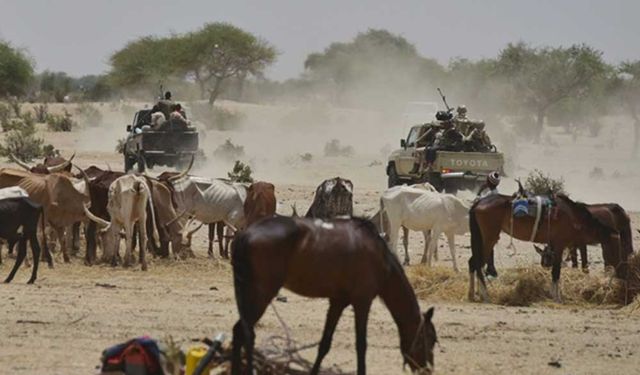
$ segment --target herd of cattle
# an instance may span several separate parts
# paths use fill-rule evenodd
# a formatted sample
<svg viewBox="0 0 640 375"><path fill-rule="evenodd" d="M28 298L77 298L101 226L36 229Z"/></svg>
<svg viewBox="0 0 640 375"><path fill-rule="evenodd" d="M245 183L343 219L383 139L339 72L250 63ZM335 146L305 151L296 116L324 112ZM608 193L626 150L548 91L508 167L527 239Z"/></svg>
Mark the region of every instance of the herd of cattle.
<svg viewBox="0 0 640 375"><path fill-rule="evenodd" d="M30 283L36 279L40 253L38 234L43 232L44 256L51 268L53 264L50 247L55 247L57 242L65 262L79 253L81 224L84 228L86 248L85 264L96 264L98 244L103 251L100 261L115 265L120 261L119 246L123 236L127 247L122 264L129 267L133 261L133 250L138 242L139 254L138 259L143 270L147 269L145 254L147 249L155 256L193 257L191 246L193 234L205 224L209 226L209 255L213 257L213 242L217 233L221 257L229 258L228 247L235 231L242 229L264 217L275 215L276 201L274 184L259 181L250 185L219 179L210 179L188 175L192 164L183 172L165 172L156 177L106 170L93 166L83 170L72 163L73 156L67 160L60 158L46 158L43 163L33 166L11 157L22 169L0 168L0 237L8 243L10 253L18 243L16 262L6 281L11 281L26 255L26 242L31 242L34 262ZM448 238L454 270L458 270L455 253L455 236L469 232L469 211L471 204L452 195L437 192L429 183L409 186L396 186L383 192L380 199L380 210L370 218L395 254L400 228L404 231L405 264L409 263L407 236L408 230L421 231L425 237L422 263L431 264L432 257L437 257L437 241L442 232ZM353 185L351 181L337 177L325 181L317 187L313 201L305 217L325 219L353 215Z"/></svg>

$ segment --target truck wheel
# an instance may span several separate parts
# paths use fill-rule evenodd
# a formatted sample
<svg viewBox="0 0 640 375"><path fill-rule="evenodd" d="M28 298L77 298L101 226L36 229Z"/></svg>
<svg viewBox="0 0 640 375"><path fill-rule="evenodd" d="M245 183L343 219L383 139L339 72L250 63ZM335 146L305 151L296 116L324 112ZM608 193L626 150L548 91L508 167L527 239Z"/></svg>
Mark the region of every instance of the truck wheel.
<svg viewBox="0 0 640 375"><path fill-rule="evenodd" d="M144 173L144 172L146 168L146 164L144 156L142 154L138 154L137 159L137 165L138 173Z"/></svg>
<svg viewBox="0 0 640 375"><path fill-rule="evenodd" d="M400 183L395 167L395 165L390 165L388 168L388 188L399 185Z"/></svg>
<svg viewBox="0 0 640 375"><path fill-rule="evenodd" d="M442 192L444 189L444 184L442 179L439 173L435 172L429 172L426 176L426 181L424 182L427 182L433 186L437 191Z"/></svg>

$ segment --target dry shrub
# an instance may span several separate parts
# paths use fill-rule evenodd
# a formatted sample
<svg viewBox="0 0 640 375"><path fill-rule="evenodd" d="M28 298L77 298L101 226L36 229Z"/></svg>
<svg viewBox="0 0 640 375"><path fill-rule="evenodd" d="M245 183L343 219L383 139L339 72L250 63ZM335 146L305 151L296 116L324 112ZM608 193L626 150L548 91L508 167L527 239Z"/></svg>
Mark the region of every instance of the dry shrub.
<svg viewBox="0 0 640 375"><path fill-rule="evenodd" d="M559 194L566 194L563 177L555 179L548 175L537 169L534 169L527 177L524 186L526 190L535 195L542 195L550 193Z"/></svg>
<svg viewBox="0 0 640 375"><path fill-rule="evenodd" d="M353 156L354 150L352 146L348 145L342 145L338 139L333 139L325 144L324 149L324 155L328 157L348 157Z"/></svg>
<svg viewBox="0 0 640 375"><path fill-rule="evenodd" d="M515 268L502 270L498 279L487 282L489 293L493 302L500 305L511 306L529 306L536 303L542 303L553 302L550 295L551 276L550 271L538 266ZM563 268L561 276L561 289L565 304L596 307L605 304L618 305L622 303L616 296L617 281L609 276L596 271L590 274L585 274L580 270L568 268ZM469 275L466 271L457 273L448 267L436 267L428 268L422 265L407 267L407 275L419 298L425 298L446 301L453 301L457 302L466 301L469 283Z"/></svg>

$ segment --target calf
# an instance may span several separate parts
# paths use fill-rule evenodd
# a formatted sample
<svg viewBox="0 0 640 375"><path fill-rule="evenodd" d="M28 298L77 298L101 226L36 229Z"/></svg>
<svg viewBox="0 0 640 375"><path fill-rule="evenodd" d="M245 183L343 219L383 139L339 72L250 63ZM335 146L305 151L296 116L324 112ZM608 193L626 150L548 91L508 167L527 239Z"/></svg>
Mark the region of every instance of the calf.
<svg viewBox="0 0 640 375"><path fill-rule="evenodd" d="M0 237L8 241L10 244L18 242L18 252L14 266L5 281L6 284L12 281L18 269L26 257L26 242L29 241L31 245L33 257L33 264L32 273L28 283L30 284L36 281L41 250L37 236L38 226L38 222L42 221L42 230L44 234L44 220L40 220L44 215L43 206L32 201L27 197L19 197L0 200ZM52 260L45 241L44 246L50 268L52 265ZM22 233L18 232L22 226Z"/></svg>
<svg viewBox="0 0 640 375"><path fill-rule="evenodd" d="M244 204L244 213L247 226L265 217L269 217L275 215L276 207L275 188L273 184L265 182L255 182L247 188L247 195Z"/></svg>

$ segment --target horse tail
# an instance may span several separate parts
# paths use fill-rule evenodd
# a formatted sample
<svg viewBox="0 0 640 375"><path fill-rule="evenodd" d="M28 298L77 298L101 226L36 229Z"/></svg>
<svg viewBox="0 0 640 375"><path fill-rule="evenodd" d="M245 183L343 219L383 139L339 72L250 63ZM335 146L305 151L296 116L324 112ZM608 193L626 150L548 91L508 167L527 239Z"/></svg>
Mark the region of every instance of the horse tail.
<svg viewBox="0 0 640 375"><path fill-rule="evenodd" d="M251 267L249 236L246 232L239 232L231 245L232 251L232 262L234 285L234 291L239 315L243 325L247 322L248 316L255 316L254 305L251 301L250 296L250 287L253 277Z"/></svg>
<svg viewBox="0 0 640 375"><path fill-rule="evenodd" d="M619 249L616 249L618 254L618 264L615 265L616 276L621 279L627 279L629 269L627 261L629 256L633 253L633 249L631 227L631 221L625 210L619 204L612 204L609 208L614 218L614 223L620 220L620 225L616 225L615 227L618 231L619 239Z"/></svg>
<svg viewBox="0 0 640 375"><path fill-rule="evenodd" d="M484 255L483 242L481 230L477 220L476 213L476 207L475 203L469 212L469 226L471 237L471 250L472 254L469 260L469 272L472 273L475 271L480 276L483 263Z"/></svg>

